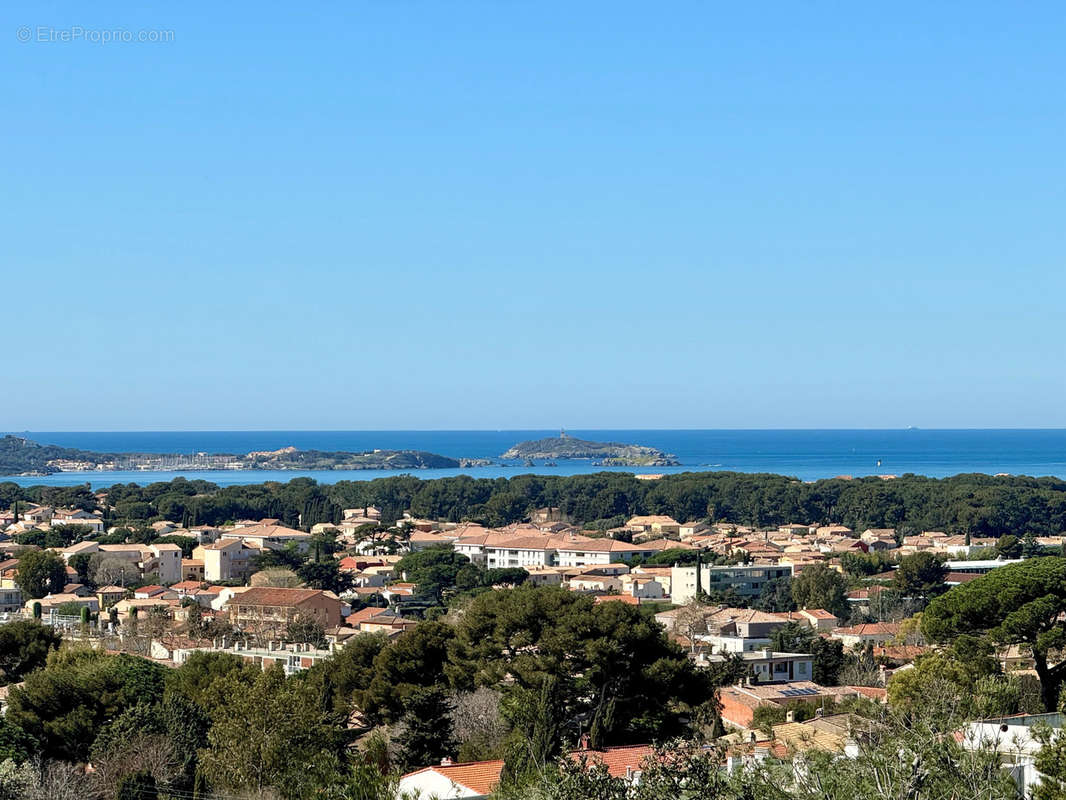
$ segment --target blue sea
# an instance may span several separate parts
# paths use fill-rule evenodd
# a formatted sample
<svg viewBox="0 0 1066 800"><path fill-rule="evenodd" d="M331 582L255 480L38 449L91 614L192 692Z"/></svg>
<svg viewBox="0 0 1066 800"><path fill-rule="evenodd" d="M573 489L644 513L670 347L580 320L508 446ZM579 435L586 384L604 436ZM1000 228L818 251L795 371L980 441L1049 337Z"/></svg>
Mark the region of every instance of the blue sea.
<svg viewBox="0 0 1066 800"><path fill-rule="evenodd" d="M675 455L683 466L667 468L615 468L619 472L658 473L713 470L778 473L808 481L844 475L856 476L915 473L935 477L974 472L1066 477L1066 429L1040 430L905 430L571 430L568 434L586 439L648 445ZM559 430L512 430L508 431L227 431L191 432L12 432L38 442L103 452L214 453L242 453L286 447L338 451L362 451L374 449L417 449L452 457L497 458L518 441L559 435ZM343 480L365 480L399 474L394 471L189 471L177 472L72 472L43 477L0 478L22 484L73 485L89 482L94 488L120 483L168 480L177 475L208 480L220 485L255 483L270 480L287 481L304 474L325 483ZM481 468L415 470L413 474L426 479L463 474L479 477L497 477L531 473L566 475L603 471L586 461L563 462L555 466L541 464L531 467L519 463Z"/></svg>

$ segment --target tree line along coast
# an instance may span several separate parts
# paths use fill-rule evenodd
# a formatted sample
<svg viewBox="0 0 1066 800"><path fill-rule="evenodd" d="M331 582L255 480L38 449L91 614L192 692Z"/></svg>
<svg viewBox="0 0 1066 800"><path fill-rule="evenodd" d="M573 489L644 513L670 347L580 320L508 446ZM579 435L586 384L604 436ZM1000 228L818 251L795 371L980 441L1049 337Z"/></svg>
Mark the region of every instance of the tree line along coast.
<svg viewBox="0 0 1066 800"><path fill-rule="evenodd" d="M387 523L408 515L452 522L471 520L495 527L524 520L533 508L557 508L574 524L605 531L638 514L665 514L677 520L705 520L762 528L801 520L819 524L842 524L854 530L891 528L904 534L933 530L978 536L1019 535L1054 535L1066 529L1066 482L1057 478L966 474L938 480L909 474L888 481L876 477L805 482L782 475L717 472L675 473L650 482L626 473L603 473L568 476L519 475L507 478L451 477L427 480L411 475L324 484L308 479L220 487L208 481L177 478L164 482L119 484L98 492L85 485L64 487L19 485L0 481L0 506L9 508L15 500L100 511L109 523L166 519L194 525L219 525L228 520L278 518L286 526L307 528L321 522L339 522L346 508L377 506Z"/></svg>
<svg viewBox="0 0 1066 800"><path fill-rule="evenodd" d="M0 484L0 519L10 560L0 563L0 576L46 604L50 592L81 599L47 617L33 604L0 628L0 674L7 712L0 719L0 798L275 797L377 800L415 796L622 800L899 797L1052 800L1066 788L1066 740L1059 735L1066 605L1066 481L977 475L800 482L784 476L692 472L649 481L616 472L566 477L525 475L504 479L394 477L324 486L308 479L229 487L185 479L101 489ZM162 552L177 547L183 566L196 549L252 547L246 571L232 580L160 580ZM499 564L490 555L531 546L560 555L555 566ZM1028 742L1024 753L999 745L1001 726ZM92 612L86 599L110 593L117 604ZM666 598L641 595L655 581L673 586ZM124 571L115 562L127 551L140 553ZM561 563L580 551L584 565Z"/></svg>

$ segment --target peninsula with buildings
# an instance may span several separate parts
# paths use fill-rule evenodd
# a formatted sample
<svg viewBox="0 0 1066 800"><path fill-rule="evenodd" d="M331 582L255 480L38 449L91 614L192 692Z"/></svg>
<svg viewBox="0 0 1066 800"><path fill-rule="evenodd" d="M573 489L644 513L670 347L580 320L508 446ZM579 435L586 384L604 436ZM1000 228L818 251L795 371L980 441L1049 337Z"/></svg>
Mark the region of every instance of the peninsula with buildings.
<svg viewBox="0 0 1066 800"><path fill-rule="evenodd" d="M0 438L0 475L43 475L66 472L132 470L137 471L170 471L184 469L209 470L361 470L365 469L404 470L435 468L450 469L483 465L490 462L479 459L458 459L418 450L375 450L363 452L303 450L293 447L239 454L213 453L175 454L151 453L104 453L42 444L18 436L8 435Z"/></svg>
<svg viewBox="0 0 1066 800"><path fill-rule="evenodd" d="M672 455L648 446L608 442L604 443L579 439L562 432L559 436L521 442L508 449L501 457L505 459L546 460L578 460L591 459L604 466L676 466L681 463Z"/></svg>

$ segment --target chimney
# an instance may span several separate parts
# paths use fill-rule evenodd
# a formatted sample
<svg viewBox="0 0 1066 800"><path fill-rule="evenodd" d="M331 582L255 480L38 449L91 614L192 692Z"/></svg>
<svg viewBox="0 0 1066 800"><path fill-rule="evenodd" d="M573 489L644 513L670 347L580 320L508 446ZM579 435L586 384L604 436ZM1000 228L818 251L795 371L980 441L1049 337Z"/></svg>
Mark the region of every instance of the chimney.
<svg viewBox="0 0 1066 800"><path fill-rule="evenodd" d="M590 749L590 739L588 733L583 733L579 740L579 750L586 751Z"/></svg>
<svg viewBox="0 0 1066 800"><path fill-rule="evenodd" d="M795 710L787 710L785 719L786 723L791 723L795 722Z"/></svg>
<svg viewBox="0 0 1066 800"><path fill-rule="evenodd" d="M440 764L442 766L449 766L453 765L453 761L450 757L446 756L441 759Z"/></svg>

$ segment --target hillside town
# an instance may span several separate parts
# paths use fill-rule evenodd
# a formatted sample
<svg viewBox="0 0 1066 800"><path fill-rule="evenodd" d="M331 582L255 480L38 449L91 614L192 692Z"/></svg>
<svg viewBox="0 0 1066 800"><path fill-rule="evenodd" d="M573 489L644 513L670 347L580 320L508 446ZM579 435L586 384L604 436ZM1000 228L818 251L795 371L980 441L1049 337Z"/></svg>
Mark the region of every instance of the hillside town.
<svg viewBox="0 0 1066 800"><path fill-rule="evenodd" d="M655 623L696 669L731 677L717 689L716 742L723 770L768 759L781 761L811 749L847 758L870 720L856 709L888 708L904 676L944 649L923 635L920 612L932 598L1027 559L1064 550L1066 536L975 537L930 531L905 536L892 529L852 530L843 525L794 523L765 528L640 514L611 529L592 530L573 524L559 508L536 508L525 521L497 528L404 516L387 521L375 506L344 509L340 521L288 528L277 519L240 520L217 526L183 527L175 521L155 520L136 533L106 524L101 512L18 502L1 516L0 599L4 621L35 620L62 632L63 640L114 653L130 653L175 670L207 655L228 654L264 672L276 666L287 676L313 670L368 635L398 642L428 620L463 614L462 596L513 591L516 586L547 588L583 596L595 606L622 603ZM458 763L458 750L398 776L397 796L488 798L502 781L503 759ZM654 742L593 747L584 733L571 755L582 763L590 759L624 782L634 780L655 752ZM1037 675L1032 651L1015 643L994 652L997 670L1013 679ZM1033 744L1026 753L1010 747L1004 766L1023 795L1038 783ZM1009 717L1013 732L1036 742L1035 725L1061 726L1060 718L1031 703L1022 716ZM987 743L988 719L974 719L959 733L966 742ZM28 567L46 557L58 565L59 575L31 581Z"/></svg>

